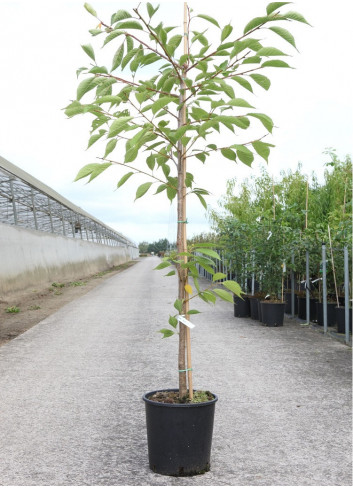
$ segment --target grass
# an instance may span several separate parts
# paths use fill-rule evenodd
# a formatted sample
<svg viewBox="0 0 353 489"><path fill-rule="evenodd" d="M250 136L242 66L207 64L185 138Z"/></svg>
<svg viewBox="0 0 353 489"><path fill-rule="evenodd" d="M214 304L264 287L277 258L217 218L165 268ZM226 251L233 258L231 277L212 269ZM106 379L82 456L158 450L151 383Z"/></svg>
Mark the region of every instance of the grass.
<svg viewBox="0 0 353 489"><path fill-rule="evenodd" d="M10 306L5 309L6 313L18 313L20 312L20 308L17 306Z"/></svg>

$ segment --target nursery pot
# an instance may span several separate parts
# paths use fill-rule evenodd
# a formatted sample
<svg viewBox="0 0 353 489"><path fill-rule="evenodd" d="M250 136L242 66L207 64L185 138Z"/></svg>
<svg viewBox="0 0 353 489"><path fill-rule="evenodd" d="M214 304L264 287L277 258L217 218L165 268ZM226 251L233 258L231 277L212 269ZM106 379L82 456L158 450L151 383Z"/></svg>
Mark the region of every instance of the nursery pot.
<svg viewBox="0 0 353 489"><path fill-rule="evenodd" d="M336 319L335 308L336 303L332 302L328 302L327 305L327 326L332 326L336 323ZM323 317L323 303L319 302L316 302L317 324L322 326L324 324Z"/></svg>
<svg viewBox="0 0 353 489"><path fill-rule="evenodd" d="M250 315L250 302L248 297L246 296L239 297L234 294L233 293L234 299L234 316L237 317L249 317Z"/></svg>
<svg viewBox="0 0 353 489"><path fill-rule="evenodd" d="M259 321L262 322L262 301L261 299L257 299L258 315Z"/></svg>
<svg viewBox="0 0 353 489"><path fill-rule="evenodd" d="M215 405L218 398L215 394L214 399L206 402L191 404L170 404L153 401L147 398L159 391L153 391L144 395L142 399L145 403L146 413L149 465L151 470L160 474L172 476L190 476L204 473L210 469L210 459L213 429ZM166 391L178 391L178 389L166 389Z"/></svg>
<svg viewBox="0 0 353 489"><path fill-rule="evenodd" d="M250 314L251 318L255 320L259 320L258 302L258 298L256 297L249 297L250 309Z"/></svg>
<svg viewBox="0 0 353 489"><path fill-rule="evenodd" d="M263 324L267 326L283 326L285 306L285 302L279 302L261 301L262 319Z"/></svg>
<svg viewBox="0 0 353 489"><path fill-rule="evenodd" d="M285 313L290 314L292 313L291 300L291 296L292 296L291 292L285 292L285 303L286 301ZM294 314L298 314L298 305L297 296L295 293L294 300Z"/></svg>
<svg viewBox="0 0 353 489"><path fill-rule="evenodd" d="M298 295L298 318L306 320L306 297L299 297ZM310 321L312 321L316 319L316 308L315 304L317 303L316 299L310 298Z"/></svg>
<svg viewBox="0 0 353 489"><path fill-rule="evenodd" d="M345 307L335 307L337 330L338 333L345 334ZM349 329L351 333L352 331L352 308L349 308Z"/></svg>

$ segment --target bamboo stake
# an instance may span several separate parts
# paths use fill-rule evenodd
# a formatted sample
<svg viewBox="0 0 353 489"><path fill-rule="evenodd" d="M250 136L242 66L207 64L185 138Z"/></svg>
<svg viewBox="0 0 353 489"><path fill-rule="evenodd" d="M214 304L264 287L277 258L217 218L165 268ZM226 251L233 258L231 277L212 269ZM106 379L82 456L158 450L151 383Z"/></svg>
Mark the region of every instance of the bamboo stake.
<svg viewBox="0 0 353 489"><path fill-rule="evenodd" d="M331 256L332 265L334 278L335 291L336 295L337 307L339 307L339 303L337 286L336 279L336 273L334 263L333 251L332 246L331 235L330 230L330 226L328 226L328 230L330 246Z"/></svg>
<svg viewBox="0 0 353 489"><path fill-rule="evenodd" d="M276 219L275 206L275 196L274 187L274 183L273 174L272 177L272 182L273 198L273 217L274 221Z"/></svg>
<svg viewBox="0 0 353 489"><path fill-rule="evenodd" d="M193 400L193 390L192 371L191 348L190 328L186 327L186 341L187 363L188 382L189 398ZM188 9L187 4L188 3L184 2L184 54L188 54L188 30L187 25ZM185 189L186 166L186 159L185 154L186 148L184 147L182 148L184 164L183 166L184 170L184 187ZM186 107L184 103L182 115L182 125L186 125ZM189 309L189 295L190 294L186 293L186 318L189 319L189 315L187 314ZM186 228L186 223L184 223L185 228L184 237L184 243L185 251L187 251ZM186 76L185 68L183 69L183 80ZM184 219L186 222L186 211L185 213ZM182 197L186 200L186 194ZM184 209L186 210L186 205L184 205ZM184 100L185 98L185 92L184 94ZM187 285L187 278L186 283Z"/></svg>
<svg viewBox="0 0 353 489"><path fill-rule="evenodd" d="M305 229L307 229L308 225L308 203L309 185L309 179L307 179L306 194L306 205L305 222Z"/></svg>

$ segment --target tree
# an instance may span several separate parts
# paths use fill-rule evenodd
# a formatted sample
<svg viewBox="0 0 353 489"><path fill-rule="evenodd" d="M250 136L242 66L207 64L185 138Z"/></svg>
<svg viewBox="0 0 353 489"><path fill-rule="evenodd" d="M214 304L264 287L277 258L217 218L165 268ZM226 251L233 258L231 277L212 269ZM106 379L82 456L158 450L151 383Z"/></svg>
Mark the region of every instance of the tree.
<svg viewBox="0 0 353 489"><path fill-rule="evenodd" d="M303 16L295 12L282 13L280 8L290 2L272 2L266 8L266 14L251 20L245 27L243 32L235 35L230 23L222 28L215 18L202 14L196 15L184 3L184 19L182 33L174 34L174 28L154 19L159 8L147 3L143 12L139 5L131 11L119 10L111 16L110 22L103 21L89 4L85 4L85 9L99 21L98 27L90 31L91 35L104 37L104 46L114 42L117 46L110 69L97 63L95 51L91 44L82 45L83 50L94 64L92 68L79 68L78 73L87 75L77 87L77 98L65 110L69 117L79 114L88 113L94 115L89 147L103 137L107 140L102 162L85 165L75 179L87 178L91 181L113 164L128 170L118 181L118 189L136 174L148 176L147 181L137 187L135 200L142 197L156 185L156 194L165 192L169 200L177 199L177 254L162 262L159 269L177 265L178 281L178 297L174 304L178 314L170 317L169 322L173 329L161 330L165 336L173 335L179 319L190 314L189 303L192 290L189 280L190 275L197 291L195 295L212 304L217 297L233 302L232 293L240 294L240 285L231 281L222 282L222 288L217 287L209 291L200 291L196 262L211 269L218 255L210 245L203 243L188 251L186 235L187 216L186 211L186 196L195 194L206 209L205 197L209 191L196 186L194 176L187 168L187 162L192 158L205 163L206 159L216 153L234 162L238 161L250 166L257 154L267 161L273 145L263 140L267 133L272 133L273 121L237 94L242 90L252 93L254 84L268 90L271 81L262 73L272 67L291 68L282 58L287 55L277 48L263 45L261 41L253 36L267 29L296 48L294 38L281 24L295 21L307 23ZM188 373L189 394L192 398L191 356L189 330L179 320L179 390L181 398L187 393L186 372ZM253 123L260 123L264 130L258 138L248 141L242 138L235 144L235 130L244 131ZM230 131L231 138L228 145L219 145L217 135L222 131ZM217 40L214 46L206 36L207 27L217 29ZM142 79L143 69L154 64L156 68L153 77ZM125 158L112 160L107 158L118 147ZM81 103L89 92L91 97L90 103ZM143 151L148 154L144 161L137 156ZM130 72L125 75L121 74L128 66Z"/></svg>
<svg viewBox="0 0 353 489"><path fill-rule="evenodd" d="M145 241L144 241L140 243L139 244L139 252L142 253L147 253L148 251L148 249L149 243Z"/></svg>

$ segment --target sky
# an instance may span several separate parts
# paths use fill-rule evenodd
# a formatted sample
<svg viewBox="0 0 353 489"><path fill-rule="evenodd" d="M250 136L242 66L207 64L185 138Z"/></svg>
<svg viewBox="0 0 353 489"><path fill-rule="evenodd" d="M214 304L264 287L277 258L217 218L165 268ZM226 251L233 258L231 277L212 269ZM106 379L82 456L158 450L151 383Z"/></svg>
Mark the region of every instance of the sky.
<svg viewBox="0 0 353 489"><path fill-rule="evenodd" d="M68 119L62 109L75 99L77 84L76 69L87 65L88 59L80 46L88 43L102 45L102 37L92 38L88 30L97 27L97 20L84 9L82 0L0 0L0 63L2 74L0 78L0 155L40 180L92 215L136 242L151 242L165 238L172 242L176 240L176 206L160 195L148 195L134 202L136 186L144 181L136 177L117 190L116 185L123 173L114 166L88 185L83 181L73 182L80 168L102 156L102 150L95 145L86 151L91 119L79 116ZM237 96L245 98L259 111L269 115L275 123L273 134L267 141L277 145L272 149L267 170L276 178L282 170L295 170L299 161L308 177L314 172L321 179L328 159L323 153L326 148L335 148L340 158L352 153L353 121L352 78L353 72L351 23L353 8L351 0L338 0L331 2L320 0L298 0L284 9L299 11L313 27L297 22L285 26L294 35L299 53L277 36L271 43L292 56L285 59L295 70L270 68L265 74L272 80L270 91L256 89L254 97L240 90ZM198 187L207 188L211 193L207 204L217 210L220 197L225 193L226 181L235 177L238 182L257 174L265 162L257 158L251 168L214 155L204 166L200 161L192 167ZM230 2L193 1L187 2L194 12L214 16L222 26L231 22L235 32L241 33L246 23L253 18L264 14L268 0L235 0ZM188 203L188 237L210 230L210 224L204 209L193 196ZM159 15L166 25L183 25L183 1L160 1ZM139 2L89 0L103 21L118 9L133 9ZM111 53L95 48L97 60L111 59ZM230 144L248 141L250 137L242 134ZM220 33L206 22L211 37Z"/></svg>

